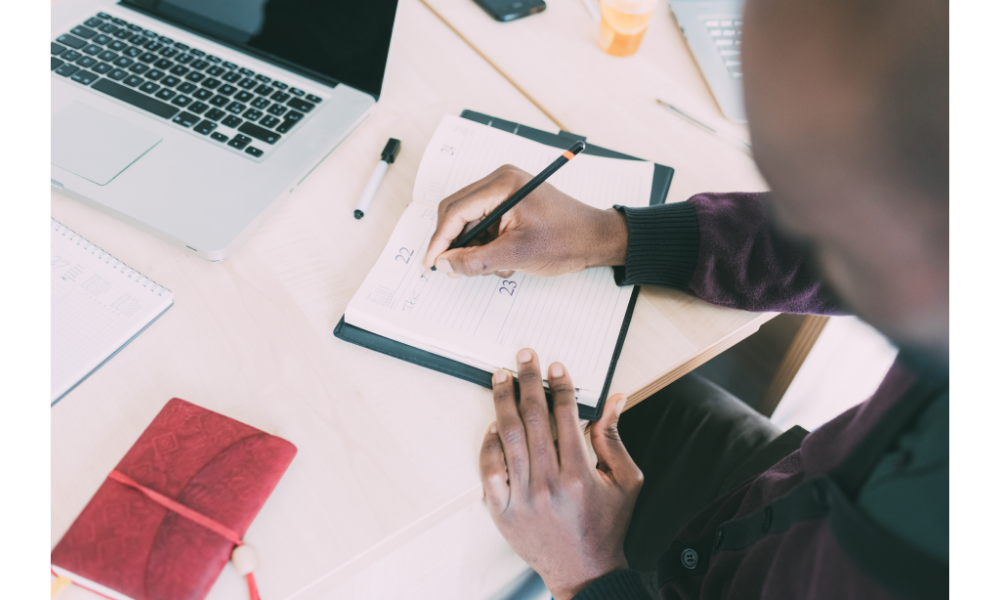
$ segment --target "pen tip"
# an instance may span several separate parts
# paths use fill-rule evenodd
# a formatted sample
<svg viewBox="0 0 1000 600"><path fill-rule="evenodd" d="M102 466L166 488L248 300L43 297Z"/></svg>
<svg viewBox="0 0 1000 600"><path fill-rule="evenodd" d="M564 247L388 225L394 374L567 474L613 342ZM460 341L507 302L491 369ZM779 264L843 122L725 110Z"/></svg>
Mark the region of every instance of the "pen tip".
<svg viewBox="0 0 1000 600"><path fill-rule="evenodd" d="M364 212L360 210L355 210L354 212L354 216L356 219L360 219L364 216Z"/></svg>

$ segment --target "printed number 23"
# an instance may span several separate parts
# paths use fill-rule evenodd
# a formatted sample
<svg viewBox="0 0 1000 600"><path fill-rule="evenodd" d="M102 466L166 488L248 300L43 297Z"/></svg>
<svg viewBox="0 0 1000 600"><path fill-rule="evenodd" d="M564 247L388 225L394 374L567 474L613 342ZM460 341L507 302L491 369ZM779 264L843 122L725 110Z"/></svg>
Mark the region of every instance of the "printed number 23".
<svg viewBox="0 0 1000 600"><path fill-rule="evenodd" d="M503 280L501 286L498 291L499 294L505 291L512 297L517 286L517 282L509 280Z"/></svg>
<svg viewBox="0 0 1000 600"><path fill-rule="evenodd" d="M414 254L414 250L409 250L402 246L399 250L399 254L395 256L395 260L399 261L400 260L406 264L407 264Z"/></svg>

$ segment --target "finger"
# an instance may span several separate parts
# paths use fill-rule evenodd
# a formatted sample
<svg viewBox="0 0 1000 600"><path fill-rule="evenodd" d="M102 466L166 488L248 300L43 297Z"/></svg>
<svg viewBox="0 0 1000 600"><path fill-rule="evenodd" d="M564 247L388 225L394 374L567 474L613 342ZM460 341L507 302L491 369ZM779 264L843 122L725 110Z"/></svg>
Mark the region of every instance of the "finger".
<svg viewBox="0 0 1000 600"><path fill-rule="evenodd" d="M524 427L515 400L513 378L507 370L500 369L493 376L493 392L497 421L498 433L506 462L511 496L516 497L527 489L530 472L528 453Z"/></svg>
<svg viewBox="0 0 1000 600"><path fill-rule="evenodd" d="M619 418L626 400L624 394L617 394L608 399L601 418L591 429L591 441L598 460L599 469L619 484L631 483L637 481L641 482L642 474L630 456L621 440L617 427Z"/></svg>
<svg viewBox="0 0 1000 600"><path fill-rule="evenodd" d="M507 468L496 422L494 422L486 433L480 455L480 472L488 508L493 516L505 511L509 505L510 497Z"/></svg>
<svg viewBox="0 0 1000 600"><path fill-rule="evenodd" d="M513 271L520 267L521 257L523 253L524 244L519 242L519 237L516 233L510 232L502 235L488 244L448 250L439 255L437 261L438 269L444 272L457 274L471 277L475 276L496 274L502 271Z"/></svg>
<svg viewBox="0 0 1000 600"><path fill-rule="evenodd" d="M553 411L555 418L559 442L559 461L562 469L586 468L588 461L586 446L579 420L579 416L576 398L576 392L569 374L560 362L550 364L548 380L553 399Z"/></svg>
<svg viewBox="0 0 1000 600"><path fill-rule="evenodd" d="M529 349L523 349L517 354L518 366L518 378L520 389L520 414L526 431L530 464L530 481L532 487L546 486L554 480L558 470L558 466L549 418L549 412L543 385L543 379L538 358L535 352Z"/></svg>
<svg viewBox="0 0 1000 600"><path fill-rule="evenodd" d="M425 268L435 264L438 258L465 229L469 223L480 220L486 216L515 190L510 189L518 177L517 173L510 174L514 169L507 165L498 169L483 179L470 185L441 201L439 205L437 225L431 239L423 261Z"/></svg>

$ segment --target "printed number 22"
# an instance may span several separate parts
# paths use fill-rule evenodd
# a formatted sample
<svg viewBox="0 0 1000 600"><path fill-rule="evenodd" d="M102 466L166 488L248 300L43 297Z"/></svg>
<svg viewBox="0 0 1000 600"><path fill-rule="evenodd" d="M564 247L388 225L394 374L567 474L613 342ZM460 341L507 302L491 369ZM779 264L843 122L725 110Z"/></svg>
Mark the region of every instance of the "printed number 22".
<svg viewBox="0 0 1000 600"><path fill-rule="evenodd" d="M399 248L399 254L395 256L395 260L402 260L403 264L407 264L414 254L414 250L409 250L404 247Z"/></svg>
<svg viewBox="0 0 1000 600"><path fill-rule="evenodd" d="M509 280L503 280L501 286L498 291L499 294L505 291L512 297L517 286L517 282Z"/></svg>

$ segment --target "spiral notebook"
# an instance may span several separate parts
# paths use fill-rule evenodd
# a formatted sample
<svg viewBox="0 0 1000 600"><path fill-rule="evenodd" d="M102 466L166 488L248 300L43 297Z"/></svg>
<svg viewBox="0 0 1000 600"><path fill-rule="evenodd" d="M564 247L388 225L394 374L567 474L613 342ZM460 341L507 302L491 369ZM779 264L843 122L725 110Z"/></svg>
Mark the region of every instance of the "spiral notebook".
<svg viewBox="0 0 1000 600"><path fill-rule="evenodd" d="M51 293L51 401L53 405L128 344L174 304L172 291L142 275L52 218Z"/></svg>
<svg viewBox="0 0 1000 600"><path fill-rule="evenodd" d="M537 351L544 369L554 360L565 364L575 384L581 418L599 418L639 291L636 286L617 286L611 268L597 268L549 278L531 277L518 272L508 278L486 277L452 279L439 272L424 276L421 262L436 224L439 201L508 162L535 174L569 146L580 136L548 133L467 111L461 117L445 116L423 154L414 186L412 203L404 211L384 250L347 307L346 313L334 333L341 339L489 387L492 372L501 367L516 373L515 353L525 346ZM617 204L636 207L664 202L673 169L589 145L585 151L548 180L550 184L581 201L605 210Z"/></svg>

